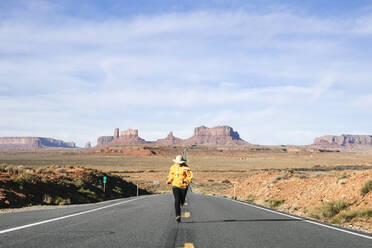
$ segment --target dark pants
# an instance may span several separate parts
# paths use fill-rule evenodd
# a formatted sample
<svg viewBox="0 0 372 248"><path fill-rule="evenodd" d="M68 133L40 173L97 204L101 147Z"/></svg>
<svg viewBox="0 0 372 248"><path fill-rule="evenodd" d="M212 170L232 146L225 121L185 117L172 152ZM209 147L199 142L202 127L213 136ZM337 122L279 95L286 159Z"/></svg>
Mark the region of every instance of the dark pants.
<svg viewBox="0 0 372 248"><path fill-rule="evenodd" d="M175 208L176 216L180 216L181 214L181 204L182 206L184 205L187 192L187 188L172 187L173 194L175 199Z"/></svg>

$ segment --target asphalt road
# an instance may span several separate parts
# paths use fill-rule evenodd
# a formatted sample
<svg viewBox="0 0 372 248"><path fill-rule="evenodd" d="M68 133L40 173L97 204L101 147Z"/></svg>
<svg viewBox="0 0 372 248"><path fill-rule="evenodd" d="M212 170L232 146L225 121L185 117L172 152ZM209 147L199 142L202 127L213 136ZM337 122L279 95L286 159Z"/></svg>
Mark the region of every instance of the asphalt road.
<svg viewBox="0 0 372 248"><path fill-rule="evenodd" d="M175 216L173 206L173 195L160 195L116 200L97 204L78 205L59 208L0 214L0 247L146 247L273 247L277 248L334 247L372 248L372 236L321 225L238 202L227 199L188 193L187 204L182 210L185 216L179 224L175 222Z"/></svg>

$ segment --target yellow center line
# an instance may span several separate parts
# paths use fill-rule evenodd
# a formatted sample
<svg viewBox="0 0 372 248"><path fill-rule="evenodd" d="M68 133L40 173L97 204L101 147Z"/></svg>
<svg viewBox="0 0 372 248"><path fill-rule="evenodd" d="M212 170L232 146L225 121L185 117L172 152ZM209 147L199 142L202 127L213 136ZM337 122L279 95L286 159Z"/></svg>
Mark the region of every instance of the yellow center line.
<svg viewBox="0 0 372 248"><path fill-rule="evenodd" d="M182 217L187 218L191 217L190 216L190 212L184 212L183 214L182 212Z"/></svg>
<svg viewBox="0 0 372 248"><path fill-rule="evenodd" d="M193 243L185 243L184 246L184 248L194 248L194 247Z"/></svg>

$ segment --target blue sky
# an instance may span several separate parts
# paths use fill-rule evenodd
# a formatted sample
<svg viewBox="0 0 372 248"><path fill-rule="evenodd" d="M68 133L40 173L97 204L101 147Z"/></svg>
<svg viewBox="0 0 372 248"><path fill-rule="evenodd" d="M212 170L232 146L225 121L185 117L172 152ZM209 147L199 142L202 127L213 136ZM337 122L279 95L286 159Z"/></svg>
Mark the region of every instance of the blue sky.
<svg viewBox="0 0 372 248"><path fill-rule="evenodd" d="M197 126L231 125L248 142L259 144L310 144L315 137L327 134L372 134L372 28L372 1L239 1L235 0L195 1L148 0L118 1L63 1L0 1L0 136L42 136L74 141L81 145L88 141L95 143L98 136L111 135L115 127L139 129L140 136L150 141L165 137L169 131L182 138L190 137Z"/></svg>

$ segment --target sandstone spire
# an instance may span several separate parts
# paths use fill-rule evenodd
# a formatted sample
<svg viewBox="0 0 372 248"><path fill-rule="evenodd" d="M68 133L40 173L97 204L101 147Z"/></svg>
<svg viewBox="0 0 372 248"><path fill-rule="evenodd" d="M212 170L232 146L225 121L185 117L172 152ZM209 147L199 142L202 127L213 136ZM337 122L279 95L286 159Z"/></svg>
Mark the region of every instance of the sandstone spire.
<svg viewBox="0 0 372 248"><path fill-rule="evenodd" d="M114 138L119 138L119 128L115 128L114 131Z"/></svg>

